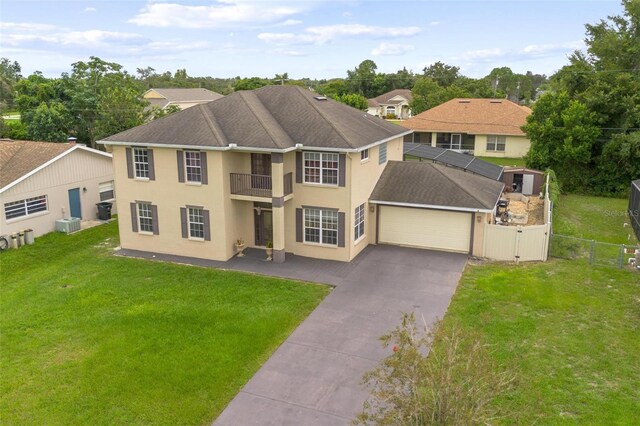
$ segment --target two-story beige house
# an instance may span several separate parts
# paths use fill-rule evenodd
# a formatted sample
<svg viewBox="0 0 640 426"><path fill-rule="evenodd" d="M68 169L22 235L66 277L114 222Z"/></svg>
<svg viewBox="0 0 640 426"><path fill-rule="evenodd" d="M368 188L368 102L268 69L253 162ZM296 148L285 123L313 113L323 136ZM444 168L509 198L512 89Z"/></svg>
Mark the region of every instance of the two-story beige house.
<svg viewBox="0 0 640 426"><path fill-rule="evenodd" d="M375 243L375 209L368 204L368 199L389 160L402 160L404 136L411 131L295 86L271 86L252 91L237 92L216 101L194 107L109 137L101 141L113 155L114 173L117 188L121 246L125 248L226 261L237 253L235 244L239 239L251 247L263 247L272 242L275 262L284 262L285 252L310 257L349 261L370 243Z"/></svg>

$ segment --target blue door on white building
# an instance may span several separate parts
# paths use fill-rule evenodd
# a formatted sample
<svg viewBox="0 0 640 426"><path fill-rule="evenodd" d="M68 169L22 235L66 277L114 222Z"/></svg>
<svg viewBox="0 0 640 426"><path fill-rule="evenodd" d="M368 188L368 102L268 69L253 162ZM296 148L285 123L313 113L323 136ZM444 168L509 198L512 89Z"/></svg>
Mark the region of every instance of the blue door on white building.
<svg viewBox="0 0 640 426"><path fill-rule="evenodd" d="M82 218L81 208L80 195L80 188L69 189L68 192L70 212L70 216L76 218Z"/></svg>

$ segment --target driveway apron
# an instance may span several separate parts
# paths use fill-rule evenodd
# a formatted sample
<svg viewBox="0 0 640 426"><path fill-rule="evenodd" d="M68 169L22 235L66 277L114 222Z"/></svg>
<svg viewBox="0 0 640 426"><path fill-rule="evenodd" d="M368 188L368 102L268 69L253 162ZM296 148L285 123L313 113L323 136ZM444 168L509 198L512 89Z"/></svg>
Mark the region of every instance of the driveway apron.
<svg viewBox="0 0 640 426"><path fill-rule="evenodd" d="M260 425L348 425L361 410L369 392L360 384L363 374L373 368L392 352L382 347L379 337L395 328L400 322L402 313L414 311L419 322L423 318L430 324L443 317L453 295L467 259L467 255L380 245L367 247L352 263L345 264L322 261L322 268L340 267L340 274L332 274L330 268L322 274L335 288L276 351L224 410L215 422L215 426ZM281 265L284 277L289 260ZM319 275L317 263L313 273Z"/></svg>

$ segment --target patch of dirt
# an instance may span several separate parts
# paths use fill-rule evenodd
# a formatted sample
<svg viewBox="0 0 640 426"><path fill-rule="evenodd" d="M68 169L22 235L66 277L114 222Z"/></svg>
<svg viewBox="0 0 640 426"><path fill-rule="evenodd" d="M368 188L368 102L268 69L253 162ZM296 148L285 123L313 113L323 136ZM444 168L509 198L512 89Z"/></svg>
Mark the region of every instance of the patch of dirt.
<svg viewBox="0 0 640 426"><path fill-rule="evenodd" d="M528 220L526 225L540 225L544 224L544 200L533 196L529 198L529 202L518 201L512 199L509 204L508 210L515 214L528 214Z"/></svg>

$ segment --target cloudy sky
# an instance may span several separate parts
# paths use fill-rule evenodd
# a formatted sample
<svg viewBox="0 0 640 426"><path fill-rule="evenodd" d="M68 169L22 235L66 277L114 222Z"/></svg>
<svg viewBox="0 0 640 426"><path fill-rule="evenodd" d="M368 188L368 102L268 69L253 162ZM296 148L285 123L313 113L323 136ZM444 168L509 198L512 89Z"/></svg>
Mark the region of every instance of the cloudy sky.
<svg viewBox="0 0 640 426"><path fill-rule="evenodd" d="M314 78L345 77L347 71L366 59L375 60L379 72L394 72L404 66L416 72L436 61L459 66L466 76L483 77L494 67L507 66L517 72L531 71L550 74L566 63L567 54L583 46L584 25L621 13L622 8L618 0L581 1L575 0L524 1L520 0L431 1L375 0L211 0L207 1L59 0L3 0L0 9L0 55L20 62L25 76L38 69L51 78L69 70L71 63L93 56L120 63L132 73L137 68L151 66L159 73L185 67L191 76L244 77L254 76L269 77L286 72L293 78L309 77Z"/></svg>

